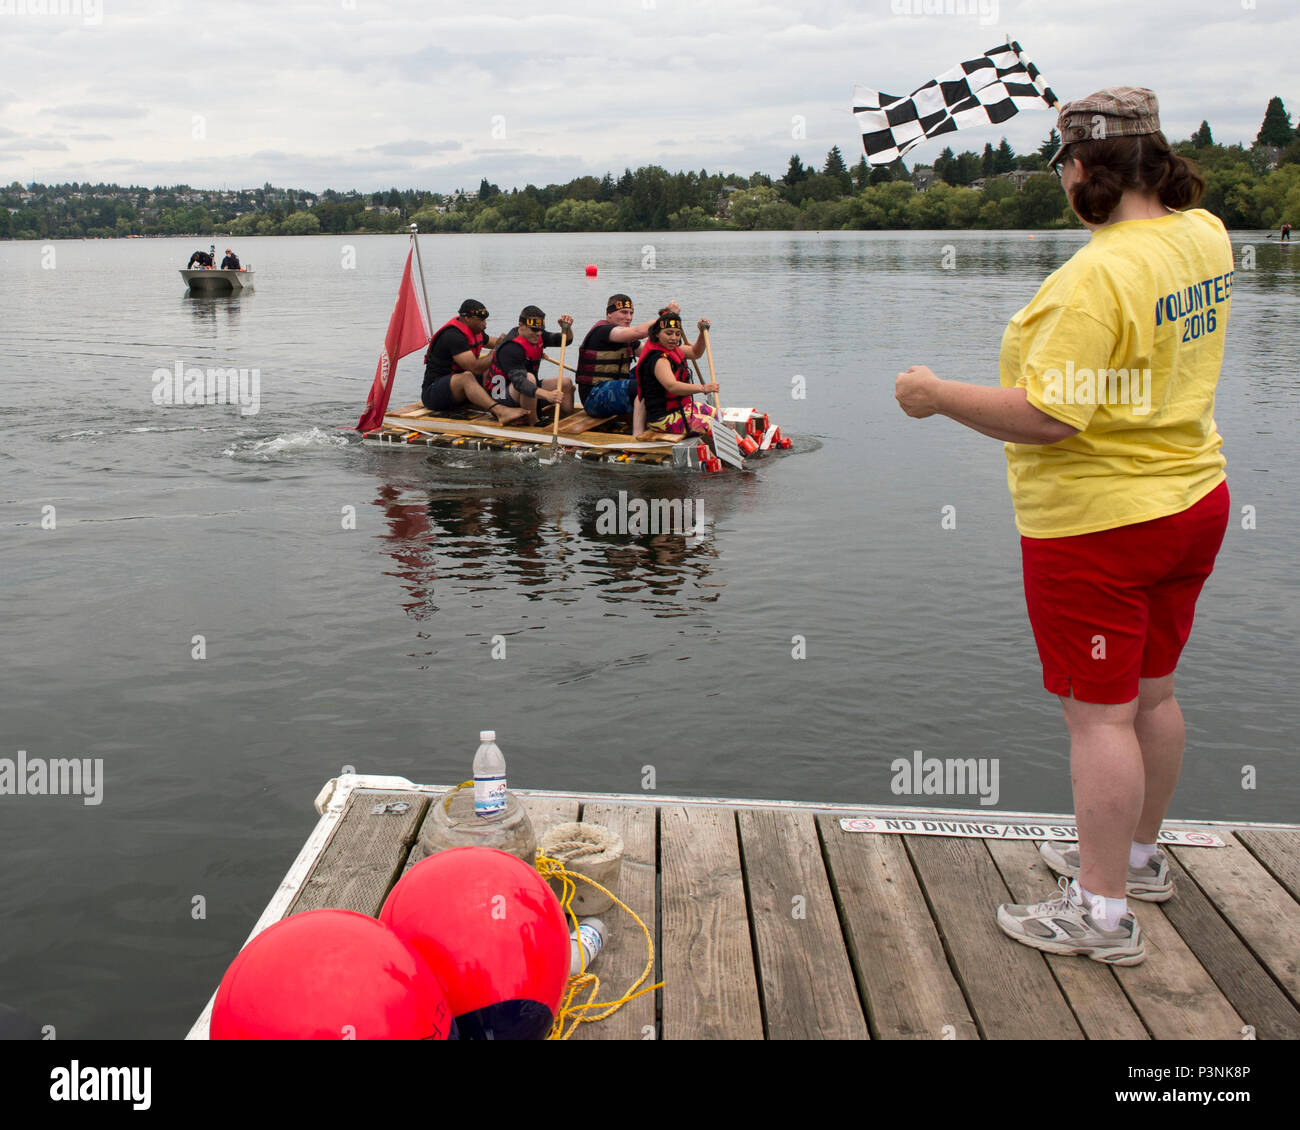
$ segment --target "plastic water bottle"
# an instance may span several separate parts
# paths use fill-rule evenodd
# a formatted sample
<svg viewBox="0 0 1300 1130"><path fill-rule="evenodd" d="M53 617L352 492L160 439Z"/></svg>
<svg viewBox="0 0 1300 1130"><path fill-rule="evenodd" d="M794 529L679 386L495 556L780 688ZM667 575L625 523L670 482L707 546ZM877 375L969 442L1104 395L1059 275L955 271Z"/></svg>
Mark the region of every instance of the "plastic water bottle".
<svg viewBox="0 0 1300 1130"><path fill-rule="evenodd" d="M583 971L583 961L588 972L603 945L606 934L606 928L602 920L596 917L585 917L578 920L577 936L571 930L571 960L570 975L575 976Z"/></svg>
<svg viewBox="0 0 1300 1130"><path fill-rule="evenodd" d="M495 731L485 730L480 733L480 743L473 762L474 796L474 811L477 818L496 818L505 813L507 802L506 763L502 753L495 743Z"/></svg>

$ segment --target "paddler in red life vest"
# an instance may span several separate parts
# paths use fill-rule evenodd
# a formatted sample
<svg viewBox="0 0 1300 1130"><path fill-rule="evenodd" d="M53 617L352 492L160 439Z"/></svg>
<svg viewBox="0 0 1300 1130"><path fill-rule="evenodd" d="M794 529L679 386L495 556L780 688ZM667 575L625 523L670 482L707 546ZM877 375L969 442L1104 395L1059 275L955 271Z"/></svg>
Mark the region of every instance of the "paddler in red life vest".
<svg viewBox="0 0 1300 1130"><path fill-rule="evenodd" d="M561 341L573 342L572 315L559 316L560 333L546 333L545 314L539 307L530 304L521 311L518 324L498 344L485 380L486 389L495 402L509 406L519 406L527 415L527 425L534 426L538 423L537 402L562 403L562 414L572 413L574 384L564 374L541 380L538 374L544 348L560 346Z"/></svg>
<svg viewBox="0 0 1300 1130"><path fill-rule="evenodd" d="M691 384L688 361L702 355L705 349L703 331L711 326L707 318L698 321L699 336L693 345L686 347L679 313L664 308L650 328L649 340L640 353L636 373L640 395L645 403L648 430L635 438L644 441L659 439L665 435L705 434L709 429L708 421L718 415L710 404L694 402L695 393L716 393L719 386L715 383Z"/></svg>
<svg viewBox="0 0 1300 1130"><path fill-rule="evenodd" d="M487 309L477 300L467 299L460 306L458 315L447 322L434 333L425 356L426 364L421 399L425 407L436 413L446 413L469 403L490 412L503 424L517 423L528 415L522 408L495 401L482 383L492 362L491 348L500 341L486 337Z"/></svg>
<svg viewBox="0 0 1300 1130"><path fill-rule="evenodd" d="M633 434L643 431L645 426L644 403L638 399L636 383L630 372L638 351L638 343L648 337L652 321L632 326L634 306L630 296L615 293L607 301L606 318L592 325L580 347L576 378L583 408L589 416L598 417L633 414ZM679 314L679 306L671 301L665 308Z"/></svg>

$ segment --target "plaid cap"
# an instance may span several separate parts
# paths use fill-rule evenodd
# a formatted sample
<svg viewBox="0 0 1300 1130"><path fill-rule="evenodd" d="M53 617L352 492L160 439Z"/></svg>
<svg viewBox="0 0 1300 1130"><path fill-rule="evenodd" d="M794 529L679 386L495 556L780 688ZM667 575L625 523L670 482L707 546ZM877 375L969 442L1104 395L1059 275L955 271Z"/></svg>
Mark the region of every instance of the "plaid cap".
<svg viewBox="0 0 1300 1130"><path fill-rule="evenodd" d="M1048 163L1049 168L1058 162L1069 144L1085 140L1154 134L1160 131L1157 96L1148 88L1114 87L1096 92L1084 98L1065 103L1059 107L1057 128L1061 138L1061 145Z"/></svg>

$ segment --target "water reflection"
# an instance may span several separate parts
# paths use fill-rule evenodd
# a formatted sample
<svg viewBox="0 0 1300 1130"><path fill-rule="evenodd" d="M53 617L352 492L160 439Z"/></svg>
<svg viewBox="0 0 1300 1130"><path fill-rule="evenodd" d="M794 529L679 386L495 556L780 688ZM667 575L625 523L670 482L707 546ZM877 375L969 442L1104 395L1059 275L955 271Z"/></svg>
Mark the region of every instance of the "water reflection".
<svg viewBox="0 0 1300 1130"><path fill-rule="evenodd" d="M410 617L422 621L438 613L479 606L493 594L509 593L530 600L566 605L594 599L612 616L617 605L638 605L654 617L694 616L718 599L724 586L716 577L715 523L727 516L746 492L745 478L708 481L697 474L613 472L571 464L548 471L535 465L498 466L498 458L482 452L486 468L501 481L447 484L448 463L434 454L421 462L437 485L381 474L374 502L384 516L386 549L409 599L401 605ZM401 461L409 455L395 452L390 457Z"/></svg>
<svg viewBox="0 0 1300 1130"><path fill-rule="evenodd" d="M217 295L195 294L188 292L182 298L182 309L188 309L194 323L198 327L215 330L220 324L230 328L238 327L242 295Z"/></svg>

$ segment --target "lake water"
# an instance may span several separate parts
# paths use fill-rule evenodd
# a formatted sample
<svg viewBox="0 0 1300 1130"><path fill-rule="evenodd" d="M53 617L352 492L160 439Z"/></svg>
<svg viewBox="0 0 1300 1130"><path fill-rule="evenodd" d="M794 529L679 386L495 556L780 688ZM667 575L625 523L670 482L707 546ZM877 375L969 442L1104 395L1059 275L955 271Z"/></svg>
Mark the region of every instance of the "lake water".
<svg viewBox="0 0 1300 1130"><path fill-rule="evenodd" d="M0 244L0 564L3 568L3 757L104 759L102 804L65 797L0 797L0 997L67 1037L179 1037L189 1027L316 820L311 799L342 766L447 784L467 777L480 728L496 728L514 787L639 793L649 764L659 793L969 807L977 797L895 797L890 762L920 748L926 756L999 758L999 809L1070 811L1067 737L1056 700L1044 692L1024 604L1001 445L945 420L909 421L892 400L894 374L911 363L991 384L1005 321L1086 238L1083 232L446 236L421 241L430 299L440 321L467 296L485 301L499 334L527 302L590 326L614 290L632 294L640 317L677 298L688 324L709 316L724 402L759 406L796 439L796 451L739 476L700 476L361 445L350 432L366 399L408 245L401 235L239 240L235 248L255 270L256 292L222 300L188 298L176 270L205 239ZM1174 816L1255 821L1297 819L1296 563L1300 556L1295 437L1300 407L1300 253L1239 233L1257 251L1255 269L1239 269L1218 410L1235 513L1179 674L1189 748ZM597 507L620 492L703 504L709 527L700 540L599 533ZM258 369L259 407L155 405L154 372L177 364ZM419 397L419 363L400 364L394 404ZM1255 529L1242 528L1241 506L1255 507ZM941 528L943 507L955 507L956 529Z"/></svg>

